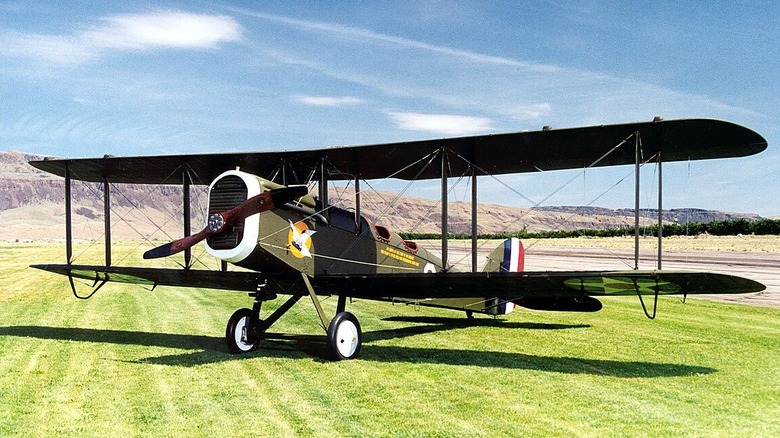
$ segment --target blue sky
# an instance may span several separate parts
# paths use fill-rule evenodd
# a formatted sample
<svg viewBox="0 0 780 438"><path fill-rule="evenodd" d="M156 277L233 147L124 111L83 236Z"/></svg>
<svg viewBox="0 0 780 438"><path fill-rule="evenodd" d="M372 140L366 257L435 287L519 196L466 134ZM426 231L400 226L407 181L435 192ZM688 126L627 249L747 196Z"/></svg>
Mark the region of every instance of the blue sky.
<svg viewBox="0 0 780 438"><path fill-rule="evenodd" d="M665 208L694 207L780 216L779 94L780 90L780 5L776 2L597 2L593 1L475 2L423 1L375 2L232 2L7 1L0 5L0 148L54 156L146 155L234 151L289 150L501 132L649 120L658 114L666 119L698 117L726 119L760 132L770 143L768 151L751 158L664 165ZM502 176L502 181L536 203L570 180L565 190L544 201L544 205L596 205L616 208L633 206L631 179L602 195L630 172L630 168ZM482 201L525 206L529 204L492 179L480 184ZM642 207L654 207L653 168L646 166ZM408 194L433 195L436 185L423 185Z"/></svg>

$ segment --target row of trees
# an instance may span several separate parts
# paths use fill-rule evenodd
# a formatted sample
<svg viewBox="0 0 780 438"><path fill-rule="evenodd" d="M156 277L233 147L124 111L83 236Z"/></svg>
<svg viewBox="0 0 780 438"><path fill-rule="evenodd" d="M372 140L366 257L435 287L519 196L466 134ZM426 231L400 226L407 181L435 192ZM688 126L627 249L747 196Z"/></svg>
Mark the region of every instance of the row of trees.
<svg viewBox="0 0 780 438"><path fill-rule="evenodd" d="M702 223L694 222L686 224L664 224L662 230L663 236L693 236L703 234L707 234L719 236L735 235L780 235L780 220L774 219L763 219L755 221L749 221L743 219ZM634 227L622 227L620 228L593 230L595 229L584 229L564 231L559 230L539 232L529 232L524 229L514 233L505 233L483 234L479 235L479 239L504 239L512 237L517 237L522 239L547 238L567 238L584 236L593 237L617 237L634 235ZM399 233L405 240L419 240L440 239L442 234L432 233ZM641 233L645 236L657 236L658 225L641 228ZM451 239L469 239L471 235L465 234L450 234Z"/></svg>

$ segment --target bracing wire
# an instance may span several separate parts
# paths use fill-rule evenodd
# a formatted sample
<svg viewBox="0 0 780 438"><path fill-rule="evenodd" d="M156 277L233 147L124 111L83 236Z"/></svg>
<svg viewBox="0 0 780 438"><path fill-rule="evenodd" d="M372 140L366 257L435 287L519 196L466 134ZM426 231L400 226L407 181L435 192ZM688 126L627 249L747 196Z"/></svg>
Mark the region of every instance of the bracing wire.
<svg viewBox="0 0 780 438"><path fill-rule="evenodd" d="M533 205L526 213L520 215L512 222L508 226L518 223L534 208L538 207L558 193L573 182L579 178L579 174L576 174L538 202L535 202L496 176L491 174L459 154L454 154L469 165L473 167L484 175L488 176L514 194ZM633 133L618 143L587 166L583 168L583 172L596 166L610 155L628 142L632 138L637 134ZM609 191L633 173L629 174L607 190ZM553 218L560 224L563 223L557 218ZM486 243L483 243L479 246L480 250ZM602 193L596 199L606 194ZM532 247L533 243L526 247L528 248ZM460 261L461 261L470 255L466 255ZM588 204L591 206L595 199ZM646 161L642 160L644 165Z"/></svg>

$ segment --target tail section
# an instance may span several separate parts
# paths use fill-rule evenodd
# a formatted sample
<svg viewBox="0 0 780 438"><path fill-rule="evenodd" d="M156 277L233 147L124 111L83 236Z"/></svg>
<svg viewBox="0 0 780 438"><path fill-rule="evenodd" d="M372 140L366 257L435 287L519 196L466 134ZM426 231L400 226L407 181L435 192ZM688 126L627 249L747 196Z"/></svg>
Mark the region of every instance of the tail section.
<svg viewBox="0 0 780 438"><path fill-rule="evenodd" d="M466 311L467 315L478 313L497 316L511 313L517 307L514 302L498 297L491 298L479 297L471 298L447 298L431 299L422 301L416 300L405 300L395 299L394 302L404 302L417 305ZM488 257L487 263L482 272L522 272L524 268L524 250L521 241L516 238L511 238L500 244Z"/></svg>
<svg viewBox="0 0 780 438"><path fill-rule="evenodd" d="M518 297L510 301L500 298L494 298L496 310L499 314L509 313L519 306L533 310L579 312L595 312L600 310L602 306L598 300L591 297L585 296L580 298L566 297ZM506 240L490 254L484 272L524 272L524 248L520 240L516 238Z"/></svg>
<svg viewBox="0 0 780 438"><path fill-rule="evenodd" d="M510 313L520 306L528 309L549 311L584 312L595 312L601 309L601 303L596 299L590 296L574 297L516 296L512 291L506 291L505 297L513 297L509 299L500 297L486 298L482 297L464 298L444 298L424 300L413 300L393 299L396 302L465 311L468 315L479 313L496 316ZM491 252L484 267L482 272L523 272L525 251L522 242L516 238L510 238L503 242Z"/></svg>
<svg viewBox="0 0 780 438"><path fill-rule="evenodd" d="M524 248L522 242L517 238L511 238L506 240L490 253L483 272L523 272L524 268ZM492 314L508 314L515 310L516 306L514 302L508 301L502 298L495 298L486 302L486 309Z"/></svg>

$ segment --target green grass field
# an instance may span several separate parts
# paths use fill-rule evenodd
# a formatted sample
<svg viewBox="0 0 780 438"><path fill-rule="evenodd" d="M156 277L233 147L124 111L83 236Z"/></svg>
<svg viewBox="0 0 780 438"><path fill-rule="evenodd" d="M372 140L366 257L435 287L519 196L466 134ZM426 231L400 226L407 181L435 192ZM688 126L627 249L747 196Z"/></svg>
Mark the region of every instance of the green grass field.
<svg viewBox="0 0 780 438"><path fill-rule="evenodd" d="M26 268L29 263L62 262L64 250L61 245L0 243L0 436L497 436L501 435L658 436L780 436L780 309L758 308L690 299L683 305L678 298L661 299L658 320L646 319L636 299L604 299L604 310L595 314L550 313L520 310L501 320L482 318L467 326L459 313L360 301L347 306L363 324L364 346L360 359L341 362L324 361L324 343L264 342L259 351L239 356L228 355L223 339L225 323L233 311L252 303L243 293L161 288L152 292L133 286L109 284L88 301L73 299L65 278ZM321 334L311 302L301 301L276 329L299 333ZM326 309L334 311L335 299L325 300Z"/></svg>

